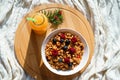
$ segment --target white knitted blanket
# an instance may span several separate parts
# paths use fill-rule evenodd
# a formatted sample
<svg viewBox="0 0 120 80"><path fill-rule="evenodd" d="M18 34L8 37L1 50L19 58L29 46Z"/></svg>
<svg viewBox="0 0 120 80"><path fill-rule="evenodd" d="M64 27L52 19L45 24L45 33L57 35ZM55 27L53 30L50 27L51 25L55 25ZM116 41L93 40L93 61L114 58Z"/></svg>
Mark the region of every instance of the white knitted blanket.
<svg viewBox="0 0 120 80"><path fill-rule="evenodd" d="M94 55L91 62L85 71L79 76L73 79L76 80L120 80L120 0L0 0L0 80L34 80L26 73L25 73L17 61L14 51L14 39L16 30L18 27L18 25L24 15L31 10L35 6L40 5L43 3L57 3L66 4L77 9L77 10L81 11L88 20L92 26L95 38L95 48Z"/></svg>

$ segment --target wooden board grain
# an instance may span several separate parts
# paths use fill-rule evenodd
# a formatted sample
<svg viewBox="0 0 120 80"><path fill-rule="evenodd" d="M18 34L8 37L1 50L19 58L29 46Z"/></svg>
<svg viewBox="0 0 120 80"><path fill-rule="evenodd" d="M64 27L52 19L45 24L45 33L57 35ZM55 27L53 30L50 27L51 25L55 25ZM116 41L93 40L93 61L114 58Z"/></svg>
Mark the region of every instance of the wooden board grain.
<svg viewBox="0 0 120 80"><path fill-rule="evenodd" d="M89 23L85 17L78 11L66 5L56 4L44 4L39 6L38 6L31 11L31 12L24 16L18 27L17 31L16 32L14 45L15 49L16 56L20 64L26 72L32 76L33 77L37 79L35 80L70 80L76 76L80 75L86 68L89 64L93 54L94 50L94 38L92 29ZM68 28L76 30L82 34L88 43L90 50L90 54L89 59L87 63L83 69L78 73L74 75L70 76L60 76L53 73L48 70L43 63L41 57L41 53L40 51L42 42L47 35L52 31L58 28ZM27 22L26 17L30 16L33 12L40 12L42 10L53 10L57 9L60 8L63 12L63 16L64 20L62 24L57 27L50 26L46 33L43 35L37 35L32 31Z"/></svg>

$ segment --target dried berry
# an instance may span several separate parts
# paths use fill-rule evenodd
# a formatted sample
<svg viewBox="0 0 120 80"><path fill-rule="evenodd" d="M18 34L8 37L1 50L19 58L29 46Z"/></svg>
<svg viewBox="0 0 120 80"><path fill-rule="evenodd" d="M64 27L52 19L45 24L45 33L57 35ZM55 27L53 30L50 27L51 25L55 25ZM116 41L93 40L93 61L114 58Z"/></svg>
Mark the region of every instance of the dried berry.
<svg viewBox="0 0 120 80"><path fill-rule="evenodd" d="M78 42L77 41L76 37L72 37L71 42L72 40L72 43Z"/></svg>
<svg viewBox="0 0 120 80"><path fill-rule="evenodd" d="M52 43L55 44L56 44L57 40L54 38L53 37Z"/></svg>
<svg viewBox="0 0 120 80"><path fill-rule="evenodd" d="M58 54L58 50L53 49L52 51L52 55L55 56L59 55Z"/></svg>
<svg viewBox="0 0 120 80"><path fill-rule="evenodd" d="M64 62L66 63L70 63L70 58L68 57L66 58L64 58Z"/></svg>
<svg viewBox="0 0 120 80"><path fill-rule="evenodd" d="M67 39L65 42L66 45L69 45L70 44L70 40Z"/></svg>
<svg viewBox="0 0 120 80"><path fill-rule="evenodd" d="M62 33L60 36L61 39L65 39L65 34Z"/></svg>
<svg viewBox="0 0 120 80"><path fill-rule="evenodd" d="M72 67L73 63L71 61L68 65L71 67Z"/></svg>
<svg viewBox="0 0 120 80"><path fill-rule="evenodd" d="M69 52L72 54L76 52L75 48L71 48L73 47L69 48Z"/></svg>
<svg viewBox="0 0 120 80"><path fill-rule="evenodd" d="M77 58L80 58L80 55L77 55Z"/></svg>
<svg viewBox="0 0 120 80"><path fill-rule="evenodd" d="M81 47L80 45L81 50L81 52L84 48L83 44Z"/></svg>
<svg viewBox="0 0 120 80"><path fill-rule="evenodd" d="M60 39L60 43L63 43L64 41L64 39Z"/></svg>
<svg viewBox="0 0 120 80"><path fill-rule="evenodd" d="M63 61L61 57L60 59L57 60L60 62L62 62Z"/></svg>
<svg viewBox="0 0 120 80"><path fill-rule="evenodd" d="M65 46L61 49L66 50L68 49L68 46Z"/></svg>

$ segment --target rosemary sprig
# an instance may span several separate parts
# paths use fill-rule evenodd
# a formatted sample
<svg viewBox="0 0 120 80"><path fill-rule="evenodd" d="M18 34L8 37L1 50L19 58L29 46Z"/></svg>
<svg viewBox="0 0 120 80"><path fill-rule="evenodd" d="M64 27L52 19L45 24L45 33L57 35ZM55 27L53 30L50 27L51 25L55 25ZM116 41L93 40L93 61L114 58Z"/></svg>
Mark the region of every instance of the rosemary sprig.
<svg viewBox="0 0 120 80"><path fill-rule="evenodd" d="M62 10L58 9L53 12L49 10L50 11L47 11L43 10L42 13L47 16L47 17L49 20L49 22L53 23L51 24L57 25L61 24L63 21Z"/></svg>

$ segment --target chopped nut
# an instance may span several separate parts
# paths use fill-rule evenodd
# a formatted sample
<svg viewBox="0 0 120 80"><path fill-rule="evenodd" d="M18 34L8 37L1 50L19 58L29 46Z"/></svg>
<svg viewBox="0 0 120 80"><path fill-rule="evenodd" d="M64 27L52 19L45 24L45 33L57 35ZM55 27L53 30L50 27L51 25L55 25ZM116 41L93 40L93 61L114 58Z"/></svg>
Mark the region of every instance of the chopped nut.
<svg viewBox="0 0 120 80"><path fill-rule="evenodd" d="M47 59L50 60L53 58L51 56L47 56Z"/></svg>
<svg viewBox="0 0 120 80"><path fill-rule="evenodd" d="M70 59L70 62L73 62L73 59Z"/></svg>
<svg viewBox="0 0 120 80"><path fill-rule="evenodd" d="M57 49L57 48L54 44L53 49Z"/></svg>
<svg viewBox="0 0 120 80"><path fill-rule="evenodd" d="M62 68L63 71L67 70L65 69L67 68Z"/></svg>
<svg viewBox="0 0 120 80"><path fill-rule="evenodd" d="M57 59L53 59L53 62L57 62L58 60Z"/></svg>
<svg viewBox="0 0 120 80"><path fill-rule="evenodd" d="M63 65L66 67L64 68L68 68L68 64Z"/></svg>
<svg viewBox="0 0 120 80"><path fill-rule="evenodd" d="M61 53L63 53L63 50L60 50Z"/></svg>
<svg viewBox="0 0 120 80"><path fill-rule="evenodd" d="M55 44L59 47L60 46L60 42L58 42Z"/></svg>

